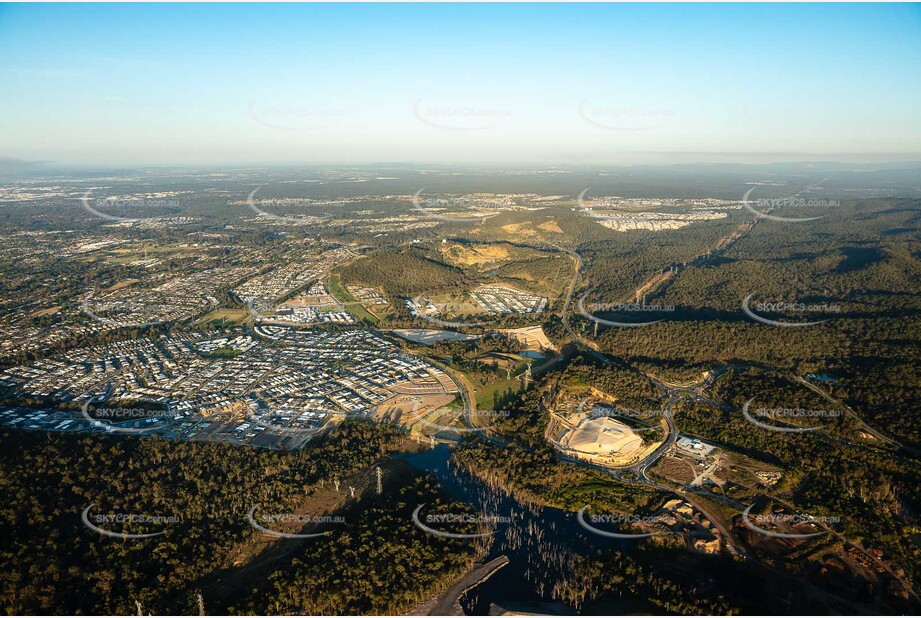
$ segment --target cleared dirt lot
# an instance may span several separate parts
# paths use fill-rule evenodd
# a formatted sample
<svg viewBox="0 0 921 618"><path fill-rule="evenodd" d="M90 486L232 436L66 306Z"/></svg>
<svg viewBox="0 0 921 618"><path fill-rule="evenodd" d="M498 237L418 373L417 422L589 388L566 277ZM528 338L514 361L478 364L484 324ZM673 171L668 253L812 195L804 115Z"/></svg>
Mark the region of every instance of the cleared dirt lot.
<svg viewBox="0 0 921 618"><path fill-rule="evenodd" d="M685 459L669 455L662 457L650 471L651 473L669 481L682 485L686 485L694 479L696 475L691 463Z"/></svg>
<svg viewBox="0 0 921 618"><path fill-rule="evenodd" d="M450 403L456 398L454 394L424 394L422 395L399 395L379 405L374 414L376 420L399 423L406 426L410 426L426 415Z"/></svg>

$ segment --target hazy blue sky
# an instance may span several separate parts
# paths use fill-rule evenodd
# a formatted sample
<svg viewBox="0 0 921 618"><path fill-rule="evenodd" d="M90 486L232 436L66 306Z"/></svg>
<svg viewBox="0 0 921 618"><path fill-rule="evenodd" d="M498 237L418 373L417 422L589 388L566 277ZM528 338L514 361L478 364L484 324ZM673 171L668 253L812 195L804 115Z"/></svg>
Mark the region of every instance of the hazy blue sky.
<svg viewBox="0 0 921 618"><path fill-rule="evenodd" d="M594 4L404 5L163 5L0 5L0 157L91 164L354 163L386 161L442 162L597 163L690 159L738 160L747 152L765 158L831 158L848 153L887 158L921 158L921 5L600 5Z"/></svg>

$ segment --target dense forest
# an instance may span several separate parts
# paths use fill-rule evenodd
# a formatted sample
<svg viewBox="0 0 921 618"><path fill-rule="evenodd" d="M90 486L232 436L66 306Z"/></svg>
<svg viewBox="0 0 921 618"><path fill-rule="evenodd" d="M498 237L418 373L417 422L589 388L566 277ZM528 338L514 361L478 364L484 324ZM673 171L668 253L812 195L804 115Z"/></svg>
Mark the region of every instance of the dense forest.
<svg viewBox="0 0 921 618"><path fill-rule="evenodd" d="M563 600L578 610L595 600L608 596L629 594L636 595L648 600L662 612L687 615L735 615L741 612L715 590L703 590L696 585L690 586L679 584L655 573L654 569L645 567L625 552L613 552L594 556L577 556L572 559L567 576L557 587L558 593Z"/></svg>
<svg viewBox="0 0 921 618"><path fill-rule="evenodd" d="M233 561L261 537L247 523L247 510L255 505L279 513L296 513L313 503L337 479L345 481L404 446L404 435L390 426L350 421L301 452L283 453L211 443L183 443L99 435L85 436L4 431L0 487L7 498L0 514L4 533L0 538L1 601L4 613L135 614L139 603L148 611L161 614L196 613L195 598L201 590L208 610L219 613L242 601L234 598L241 590L209 587L212 572L246 566ZM306 541L298 551L282 553L271 580L279 586L250 598L246 607L258 613L327 611L333 613L404 611L428 589L453 576L472 559L473 548L453 543L441 561L432 559L438 543L414 528L402 511L417 503L439 500L436 488L422 477L402 488L391 487L367 512L359 510L345 520L343 533ZM168 525L106 523L113 532L146 533L164 529L164 534L152 538L122 540L100 535L81 524L81 511L92 504L94 513L171 517ZM337 584L337 594L326 598L298 596L307 582ZM367 583L391 578L394 563L405 576L388 581L387 598L367 595ZM357 551L370 560L348 558Z"/></svg>
<svg viewBox="0 0 921 618"><path fill-rule="evenodd" d="M863 447L845 444L819 433L784 434L765 430L746 421L738 410L721 410L699 402L681 402L675 417L683 432L742 452L753 457L785 468L785 482L773 492L791 501L808 514L840 518L843 533L848 539L894 552L900 563L909 569L909 578L915 582L920 581L921 552L914 538L913 514L921 510L921 467L917 461L878 453ZM757 393L758 380L751 380L747 392ZM733 400L740 408L743 402L734 396Z"/></svg>
<svg viewBox="0 0 921 618"><path fill-rule="evenodd" d="M411 247L404 249L381 249L355 261L341 270L342 277L347 282L363 283L374 286L382 285L387 294L394 296L412 296L454 291L465 287L468 283L468 278L462 270L431 259L420 249Z"/></svg>
<svg viewBox="0 0 921 618"><path fill-rule="evenodd" d="M420 477L398 489L384 501L375 500L355 514L354 522L346 533L333 536L321 551L305 552L284 568L272 571L264 581L249 583L240 596L239 605L230 607L230 613L330 615L385 615L405 613L445 587L470 569L477 552L468 542L439 537L421 531L412 523L412 512L419 503L435 508L450 505L439 496L439 487L430 479ZM469 512L471 507L451 503L452 512Z"/></svg>
<svg viewBox="0 0 921 618"><path fill-rule="evenodd" d="M638 328L602 328L596 341L602 350L628 361L646 373L680 379L700 378L702 372L723 364L744 363L764 364L798 374L826 374L835 378L827 386L868 420L886 428L901 439L921 444L921 427L912 417L921 404L921 302L916 288L921 266L917 258L921 245L916 237L918 212L897 201L845 202L834 216L809 225L784 225L769 221L760 223L715 259L683 269L646 300L677 308L667 321ZM783 321L827 320L805 328L780 328L754 322L741 311L741 302L751 293L754 302L783 302L838 307L833 312L763 313L763 317ZM585 320L577 317L573 322L578 328Z"/></svg>

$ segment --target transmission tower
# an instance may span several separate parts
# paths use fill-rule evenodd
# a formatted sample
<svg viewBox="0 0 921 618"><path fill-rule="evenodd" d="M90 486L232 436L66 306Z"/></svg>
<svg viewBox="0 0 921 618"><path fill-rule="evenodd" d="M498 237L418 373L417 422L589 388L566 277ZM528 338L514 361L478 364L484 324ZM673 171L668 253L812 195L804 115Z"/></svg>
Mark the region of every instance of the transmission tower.
<svg viewBox="0 0 921 618"><path fill-rule="evenodd" d="M378 494L382 494L382 470L379 465L376 468L377 485L376 489Z"/></svg>

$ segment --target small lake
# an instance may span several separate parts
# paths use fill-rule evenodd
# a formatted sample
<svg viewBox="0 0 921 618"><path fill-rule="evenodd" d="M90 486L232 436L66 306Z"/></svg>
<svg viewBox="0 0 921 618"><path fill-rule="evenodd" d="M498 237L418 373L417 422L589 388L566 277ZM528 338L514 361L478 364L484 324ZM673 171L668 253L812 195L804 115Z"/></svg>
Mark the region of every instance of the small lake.
<svg viewBox="0 0 921 618"><path fill-rule="evenodd" d="M540 360L546 358L546 355L534 350L527 350L517 353L523 357Z"/></svg>
<svg viewBox="0 0 921 618"><path fill-rule="evenodd" d="M507 609L540 613L573 613L571 609L552 598L552 585L566 569L569 558L574 554L591 554L598 550L629 550L631 541L605 538L589 533L578 524L575 514L552 508L532 509L519 503L506 493L492 489L476 478L453 465L448 445L438 445L433 449L408 457L408 463L433 475L452 498L471 504L484 515L508 518L511 523L499 523L487 561L502 555L509 557L509 563L467 596L464 608L468 615L487 615L493 603ZM610 615L654 612L656 608L642 599L623 597L585 607L587 613Z"/></svg>

